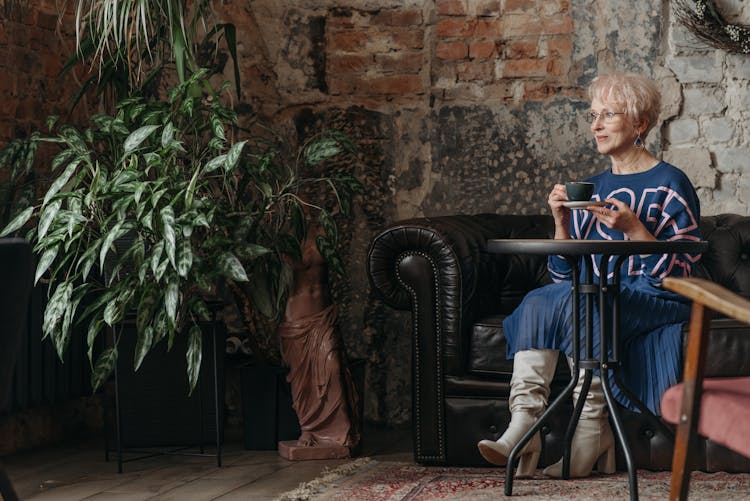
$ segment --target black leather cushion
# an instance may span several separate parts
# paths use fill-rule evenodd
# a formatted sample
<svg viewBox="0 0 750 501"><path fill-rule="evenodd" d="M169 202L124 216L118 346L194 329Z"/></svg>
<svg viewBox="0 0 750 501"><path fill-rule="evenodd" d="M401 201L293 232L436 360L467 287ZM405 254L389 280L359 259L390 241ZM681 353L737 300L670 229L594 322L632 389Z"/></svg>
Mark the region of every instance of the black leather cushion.
<svg viewBox="0 0 750 501"><path fill-rule="evenodd" d="M469 351L468 372L473 375L509 381L512 374L513 361L506 358L506 351L507 347L502 328L502 320L506 317L503 315L495 315L481 319L473 325ZM558 362L554 380L566 382L570 380L570 370L564 357L560 356Z"/></svg>
<svg viewBox="0 0 750 501"><path fill-rule="evenodd" d="M512 373L513 361L506 358L506 344L502 330L502 320L506 317L503 315L486 317L477 322L473 326L470 343L468 369L472 374L494 376L503 375L509 379Z"/></svg>
<svg viewBox="0 0 750 501"><path fill-rule="evenodd" d="M750 343L746 340L750 339L750 326L734 320L724 319L713 319L706 362L706 376L711 377L728 377L740 375L750 375ZM474 324L470 342L468 366L468 372L476 376L509 381L512 373L513 361L506 358L506 343L502 331L502 314L483 318ZM562 363L564 357L560 357L555 379L566 379L569 371L566 364ZM687 323L683 331L683 344L686 344Z"/></svg>
<svg viewBox="0 0 750 501"><path fill-rule="evenodd" d="M726 319L714 319L712 323L708 343L708 350L706 356L706 377L730 377L750 375L750 326L737 321ZM684 339L684 346L688 342L685 334Z"/></svg>

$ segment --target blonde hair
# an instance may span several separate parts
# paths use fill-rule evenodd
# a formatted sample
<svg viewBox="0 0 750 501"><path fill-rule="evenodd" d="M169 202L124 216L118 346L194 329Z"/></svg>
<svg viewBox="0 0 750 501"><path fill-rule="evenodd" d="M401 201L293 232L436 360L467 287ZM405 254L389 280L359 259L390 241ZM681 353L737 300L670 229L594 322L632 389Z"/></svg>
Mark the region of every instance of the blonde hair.
<svg viewBox="0 0 750 501"><path fill-rule="evenodd" d="M659 89L654 81L642 75L633 73L617 72L596 77L588 87L588 95L590 100L597 99L604 103L616 104L623 107L627 117L631 118L637 125L645 120L648 126L640 136L644 138L656 123L660 112L661 96Z"/></svg>

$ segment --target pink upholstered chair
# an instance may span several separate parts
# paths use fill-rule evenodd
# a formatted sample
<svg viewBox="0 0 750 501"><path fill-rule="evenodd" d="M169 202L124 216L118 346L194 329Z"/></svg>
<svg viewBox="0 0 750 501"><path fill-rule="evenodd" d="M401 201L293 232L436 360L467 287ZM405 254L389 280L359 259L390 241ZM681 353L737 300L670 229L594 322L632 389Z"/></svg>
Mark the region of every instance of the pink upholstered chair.
<svg viewBox="0 0 750 501"><path fill-rule="evenodd" d="M690 298L693 302L685 361L683 382L671 388L664 394L661 404L662 417L667 421L678 425L673 456L670 500L687 500L690 475L690 470L687 464L695 432L745 456L750 457L750 377L704 379L706 348L708 343L709 323L713 310L729 317L750 324L750 302L715 283L697 278L681 279L666 278L662 283L665 288Z"/></svg>

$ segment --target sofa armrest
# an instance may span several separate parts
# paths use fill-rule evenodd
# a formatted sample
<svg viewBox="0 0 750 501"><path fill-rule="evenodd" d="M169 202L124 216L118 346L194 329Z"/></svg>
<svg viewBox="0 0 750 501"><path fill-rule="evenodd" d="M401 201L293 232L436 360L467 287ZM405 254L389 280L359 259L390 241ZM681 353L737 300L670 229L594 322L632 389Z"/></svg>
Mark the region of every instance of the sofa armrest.
<svg viewBox="0 0 750 501"><path fill-rule="evenodd" d="M435 360L433 365L441 365L444 361L451 366L450 372L461 371L462 347L457 338L462 307L470 303L474 294L476 271L476 261L484 248L486 240L472 218L468 216L445 216L447 217L416 219L398 222L376 236L371 245L367 262L369 278L374 291L388 304L396 309L412 311L413 333L423 332L426 336L421 340L419 335L413 339L418 349L421 344L434 344L443 360Z"/></svg>
<svg viewBox="0 0 750 501"><path fill-rule="evenodd" d="M458 215L413 219L396 222L373 239L367 259L368 274L373 290L389 305L397 309L412 311L413 333L427 329L440 336L442 364L447 373L459 375L463 372L467 353L467 336L472 324L481 316L510 312L528 291L546 282L546 258L503 256L486 253L486 241L492 238L549 238L554 231L551 218L547 216L509 216L490 214Z"/></svg>

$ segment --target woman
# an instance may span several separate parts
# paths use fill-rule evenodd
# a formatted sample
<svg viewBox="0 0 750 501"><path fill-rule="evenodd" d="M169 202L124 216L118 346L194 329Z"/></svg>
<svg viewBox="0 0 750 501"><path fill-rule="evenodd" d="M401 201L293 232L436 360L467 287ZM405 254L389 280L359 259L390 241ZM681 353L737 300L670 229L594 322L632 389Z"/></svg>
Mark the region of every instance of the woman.
<svg viewBox="0 0 750 501"><path fill-rule="evenodd" d="M660 107L660 94L654 82L640 75L616 73L597 77L589 87L590 108L586 113L599 152L610 157L610 168L587 180L595 184L593 200L606 202L605 206L587 206L585 210L570 210L564 204L567 199L564 185L556 184L547 198L555 223L555 239L638 240L699 240L699 202L693 186L682 171L658 159L644 148L644 139L657 120ZM689 319L690 309L684 299L659 287L664 276L688 276L700 255L676 254L668 255L632 256L622 268L620 303L623 382L653 411L657 412L661 394L679 378L682 323ZM572 356L572 335L570 291L571 267L563 258L551 255L547 265L554 283L530 292L519 306L503 323L509 357L514 359L509 401L512 422L498 441L483 440L477 445L483 456L493 464L504 465L510 452L545 408L559 350ZM601 474L615 471L614 441L599 377L594 374L573 439L570 471L572 477L589 476L595 462ZM516 476L533 476L542 446L538 433L522 450ZM562 477L561 461L543 470L545 475ZM594 356L599 357L597 310L594 315ZM634 408L615 386L612 394L624 405ZM574 402L579 396L583 380L581 376L574 392ZM599 280L597 267L594 280Z"/></svg>

